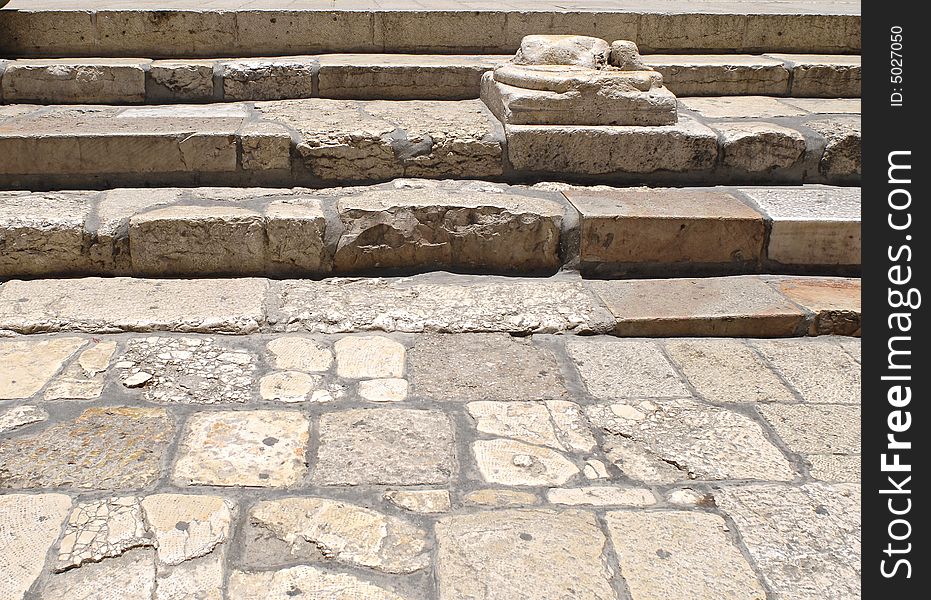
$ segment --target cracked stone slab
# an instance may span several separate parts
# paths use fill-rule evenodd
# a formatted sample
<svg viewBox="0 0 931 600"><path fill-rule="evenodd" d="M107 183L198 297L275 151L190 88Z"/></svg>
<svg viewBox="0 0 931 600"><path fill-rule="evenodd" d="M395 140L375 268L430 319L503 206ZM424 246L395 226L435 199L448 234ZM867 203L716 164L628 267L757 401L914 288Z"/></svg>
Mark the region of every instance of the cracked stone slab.
<svg viewBox="0 0 931 600"><path fill-rule="evenodd" d="M442 401L468 402L477 400L540 399L560 399L568 396L555 356L547 349L505 334L473 334L454 336L420 335L409 354L411 375L416 394Z"/></svg>
<svg viewBox="0 0 931 600"><path fill-rule="evenodd" d="M145 401L163 404L223 404L244 403L251 399L256 370L257 357L251 352L240 347L207 337L183 337L150 336L132 338L127 342L125 351L119 361L119 378L127 388L132 377L149 375L142 386Z"/></svg>
<svg viewBox="0 0 931 600"><path fill-rule="evenodd" d="M30 340L0 341L0 400L22 399L31 397L42 389L62 367L67 360L87 342L81 338L64 337L38 341Z"/></svg>
<svg viewBox="0 0 931 600"><path fill-rule="evenodd" d="M200 558L188 560L178 565L172 566L158 565L154 600L186 600L192 598L199 600L223 600L224 578L224 553L218 550L208 555Z"/></svg>
<svg viewBox="0 0 931 600"><path fill-rule="evenodd" d="M458 470L452 425L447 415L439 411L392 408L374 408L370 409L354 409L323 414L319 420L319 444L313 479L317 485L410 485L447 483Z"/></svg>
<svg viewBox="0 0 931 600"><path fill-rule="evenodd" d="M294 485L301 481L307 469L305 454L310 434L310 421L298 412L286 411L259 410L255 411L230 411L197 413L190 417L187 424L187 432L182 440L172 475L173 480L179 485L197 485L285 487Z"/></svg>
<svg viewBox="0 0 931 600"><path fill-rule="evenodd" d="M691 392L680 379L673 366L654 342L645 340L626 340L573 338L566 342L567 352L575 364L590 394L597 398L606 399L629 397L691 397Z"/></svg>
<svg viewBox="0 0 931 600"><path fill-rule="evenodd" d="M260 502L249 511L249 523L244 560L249 564L265 566L291 563L295 561L334 562L364 567L387 573L412 573L429 565L427 532L403 519L350 503L321 498L300 497Z"/></svg>
<svg viewBox="0 0 931 600"><path fill-rule="evenodd" d="M446 490L389 490L383 495L384 499L397 507L410 512L424 514L446 513L451 509L450 493Z"/></svg>
<svg viewBox="0 0 931 600"><path fill-rule="evenodd" d="M820 162L820 170L827 177L833 179L857 180L861 173L861 121L859 116L837 117L806 121L805 125L823 136L827 142L824 153Z"/></svg>
<svg viewBox="0 0 931 600"><path fill-rule="evenodd" d="M47 552L59 536L62 524L67 517L72 505L71 497L63 494L6 494L0 496L0 574L0 598L21 599L41 573Z"/></svg>
<svg viewBox="0 0 931 600"><path fill-rule="evenodd" d="M155 545L155 541L147 529L139 499L134 496L121 496L79 503L72 511L59 546L55 568L58 572L89 563L95 563L107 558L119 556L131 548Z"/></svg>
<svg viewBox="0 0 931 600"><path fill-rule="evenodd" d="M578 467L561 453L550 448L533 445L509 439L478 440L472 443L472 451L479 471L485 482L516 486L533 486L546 485L555 486L564 484L580 472Z"/></svg>
<svg viewBox="0 0 931 600"><path fill-rule="evenodd" d="M593 514L573 509L558 511L538 509L509 509L446 517L438 521L436 528L438 551L436 566L440 600L479 598L483 600L525 600L545 598L584 598L594 600L614 600L616 596L610 582L614 574L601 554L606 540Z"/></svg>
<svg viewBox="0 0 931 600"><path fill-rule="evenodd" d="M141 506L156 543L159 565L174 566L207 555L229 539L233 508L232 502L217 496L166 493L150 495L141 500Z"/></svg>
<svg viewBox="0 0 931 600"><path fill-rule="evenodd" d="M288 281L277 284L278 307L271 310L272 321L277 330L340 333L371 330L440 333L503 332L517 334L570 332L584 333L608 331L615 321L595 297L581 282L552 279L535 279L429 275L407 278L337 278L320 281ZM4 297L0 287L0 301Z"/></svg>
<svg viewBox="0 0 931 600"><path fill-rule="evenodd" d="M74 361L49 385L44 394L45 400L70 399L94 399L99 397L106 382L105 373L117 348L116 342L94 342L93 345L82 351Z"/></svg>
<svg viewBox="0 0 931 600"><path fill-rule="evenodd" d="M317 60L308 57L260 58L245 60L222 62L223 95L225 100L272 100L294 98L308 98L313 95L312 84L313 77L318 68Z"/></svg>
<svg viewBox="0 0 931 600"><path fill-rule="evenodd" d="M721 159L723 165L751 173L769 173L778 169L789 169L799 164L804 159L807 148L807 142L804 136L798 131L789 127L766 122L747 121L713 122L713 128L719 132L721 141Z"/></svg>
<svg viewBox="0 0 931 600"><path fill-rule="evenodd" d="M109 558L74 569L53 575L42 591L42 598L66 598L80 600L152 600L156 586L155 551L150 548L134 548L114 558Z"/></svg>
<svg viewBox="0 0 931 600"><path fill-rule="evenodd" d="M257 331L265 316L265 295L268 285L266 280L248 278L199 280L159 280L117 277L20 281L7 281L0 289L0 328L23 333L36 333L52 331L81 331L103 333L122 331L150 331L165 330L181 332L250 333Z"/></svg>
<svg viewBox="0 0 931 600"><path fill-rule="evenodd" d="M860 404L861 366L838 345L827 339L803 339L790 342L779 340L756 340L752 342L770 362L799 393L805 402L820 403Z"/></svg>
<svg viewBox="0 0 931 600"><path fill-rule="evenodd" d="M375 585L347 573L335 573L309 566L297 566L275 571L261 571L253 572L237 570L231 574L227 600L250 600L256 598L263 598L269 600L289 600L301 594L311 598L325 598L329 600L408 600L403 597L387 589Z"/></svg>
<svg viewBox="0 0 931 600"><path fill-rule="evenodd" d="M700 600L716 600L722 598L742 598L750 600L765 600L767 595L751 566L728 534L728 527L722 516L694 511L615 511L606 513L605 518L624 578L633 598L640 600L656 600L679 597Z"/></svg>
<svg viewBox="0 0 931 600"><path fill-rule="evenodd" d="M68 486L79 489L137 489L152 485L160 475L162 458L173 435L173 420L164 409L114 406L87 408L75 420L54 424L41 431L0 441L0 487L18 489Z"/></svg>
<svg viewBox="0 0 931 600"><path fill-rule="evenodd" d="M739 534L770 588L781 597L791 600L842 600L860 597L860 501L859 486L847 484L808 484L799 488L776 484L756 484L721 488L714 492L715 503L735 521Z"/></svg>
<svg viewBox="0 0 931 600"><path fill-rule="evenodd" d="M45 421L49 418L49 414L45 409L31 405L21 405L0 411L0 434L9 432L28 425Z"/></svg>
<svg viewBox="0 0 931 600"><path fill-rule="evenodd" d="M562 451L590 452L597 444L592 436L581 408L578 404L567 401L530 402L524 401L506 402L481 401L469 403L466 407L473 419L479 432L512 439L536 445L546 446Z"/></svg>
<svg viewBox="0 0 931 600"><path fill-rule="evenodd" d="M594 405L588 408L588 415L594 425L601 428L606 435L623 438L647 457L669 463L692 479L755 479L771 481L792 481L797 475L785 456L767 439L761 425L740 413L688 399L663 400L660 404L648 403L630 404L622 403Z"/></svg>

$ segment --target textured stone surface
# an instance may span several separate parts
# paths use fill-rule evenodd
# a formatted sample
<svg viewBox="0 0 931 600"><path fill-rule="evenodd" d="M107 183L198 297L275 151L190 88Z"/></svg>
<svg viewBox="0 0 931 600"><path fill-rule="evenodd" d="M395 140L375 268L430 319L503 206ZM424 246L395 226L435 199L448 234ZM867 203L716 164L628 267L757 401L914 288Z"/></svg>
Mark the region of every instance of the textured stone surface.
<svg viewBox="0 0 931 600"><path fill-rule="evenodd" d="M249 512L250 532L246 549L246 560L251 563L289 563L297 560L330 561L364 567L390 573L410 573L426 567L428 563L426 532L405 520L349 503L320 498L301 497L259 502ZM275 554L275 546L282 548Z"/></svg>
<svg viewBox="0 0 931 600"><path fill-rule="evenodd" d="M529 492L503 488L495 489L491 488L472 491L464 495L463 499L466 504L472 505L497 507L531 505L540 504L540 499L534 494Z"/></svg>
<svg viewBox="0 0 931 600"><path fill-rule="evenodd" d="M222 64L223 80L223 92L225 100L269 100L299 98L309 98L313 92L313 75L318 66L314 59L294 57L292 58L263 58L226 62Z"/></svg>
<svg viewBox="0 0 931 600"><path fill-rule="evenodd" d="M269 600L289 600L296 595L304 595L331 600L405 600L402 596L367 582L349 574L329 572L309 566L297 566L275 571L252 572L235 570L230 577L228 596L229 600L247 600L260 597Z"/></svg>
<svg viewBox="0 0 931 600"><path fill-rule="evenodd" d="M431 514L448 512L451 508L451 501L449 492L445 490L390 490L384 494L384 499L401 509L416 513Z"/></svg>
<svg viewBox="0 0 931 600"><path fill-rule="evenodd" d="M796 488L775 484L758 484L746 486L722 488L714 493L716 504L736 522L738 531L751 557L758 565L766 582L775 593L790 600L837 600L860 597L860 496L858 486L811 484Z"/></svg>
<svg viewBox="0 0 931 600"><path fill-rule="evenodd" d="M320 342L303 336L283 336L270 341L266 346L273 364L276 368L306 372L320 372L328 370L333 361L333 353L329 348Z"/></svg>
<svg viewBox="0 0 931 600"><path fill-rule="evenodd" d="M467 276L422 276L403 279L330 279L323 281L290 281L278 285L279 305L272 318L284 329L331 333L378 329L386 331L455 333L476 332L539 333L605 331L613 325L613 319L595 298L580 282L560 279L513 279ZM0 301L5 296L0 287Z"/></svg>
<svg viewBox="0 0 931 600"><path fill-rule="evenodd" d="M777 280L773 283L787 298L813 313L814 317L809 326L809 335L830 335L859 336L861 329L861 284L859 279L833 278L807 278L803 280Z"/></svg>
<svg viewBox="0 0 931 600"><path fill-rule="evenodd" d="M633 598L644 600L679 597L686 597L698 600L713 600L721 598L744 598L750 600L763 600L768 596L750 565L730 538L727 525L723 518L717 515L696 512L672 511L650 512L617 511L607 513L605 518L624 578Z"/></svg>
<svg viewBox="0 0 931 600"><path fill-rule="evenodd" d="M855 114L859 115L861 112L861 98L831 98L827 99L817 98L786 98L781 101L795 107L806 110L814 114Z"/></svg>
<svg viewBox="0 0 931 600"><path fill-rule="evenodd" d="M276 487L291 486L301 481L307 469L305 454L310 434L310 421L298 412L262 410L245 412L231 411L198 413L189 418L187 425L188 431L181 443L172 476L178 485L204 485Z"/></svg>
<svg viewBox="0 0 931 600"><path fill-rule="evenodd" d="M371 409L355 409L324 414L319 419L319 448L313 475L314 482L321 485L414 485L447 482L458 470L453 444L453 431L448 417L440 411L385 408Z"/></svg>
<svg viewBox="0 0 931 600"><path fill-rule="evenodd" d="M761 173L781 169L788 169L798 165L805 155L807 143L803 135L795 129L766 122L739 121L714 123L713 127L721 134L722 162L725 166L753 173Z"/></svg>
<svg viewBox="0 0 931 600"><path fill-rule="evenodd" d="M105 372L117 348L116 342L93 342L88 348L80 352L77 359L71 362L50 384L45 391L44 396L45 400L70 399L94 399L100 396L106 381Z"/></svg>
<svg viewBox="0 0 931 600"><path fill-rule="evenodd" d="M791 95L801 97L843 98L861 96L861 57L857 55L778 54L767 54L766 56L785 61L792 65L793 72Z"/></svg>
<svg viewBox="0 0 931 600"><path fill-rule="evenodd" d="M296 371L277 371L263 376L259 383L259 393L263 400L268 400L286 402L300 402L308 399L320 381L320 377Z"/></svg>
<svg viewBox="0 0 931 600"><path fill-rule="evenodd" d="M827 143L820 164L820 170L827 177L833 179L852 180L858 178L861 172L861 125L859 116L855 117L848 116L825 119L806 121L804 125L825 137Z"/></svg>
<svg viewBox="0 0 931 600"><path fill-rule="evenodd" d="M39 407L31 405L21 405L0 411L0 434L6 433L27 425L44 421L48 419L49 415L47 411Z"/></svg>
<svg viewBox="0 0 931 600"><path fill-rule="evenodd" d="M605 538L593 514L575 510L556 511L532 509L483 512L440 519L436 526L438 544L437 571L440 599L447 600L471 597L486 600L511 600L576 597L594 600L605 600L617 598L609 581L613 574L601 559Z"/></svg>
<svg viewBox="0 0 931 600"><path fill-rule="evenodd" d="M761 56L743 55L660 55L654 54L643 57L645 64L662 74L664 83L672 92L679 96L764 95L786 95L789 87L789 73L782 61Z"/></svg>
<svg viewBox="0 0 931 600"><path fill-rule="evenodd" d="M71 507L71 498L64 494L41 494L37 495L8 494L0 496L0 574L0 598L21 599L41 573L47 552L60 534L61 526L65 520Z"/></svg>
<svg viewBox="0 0 931 600"><path fill-rule="evenodd" d="M652 492L644 488L626 488L603 486L590 486L592 487L572 488L565 489L559 488L553 488L547 491L547 501L553 504L574 505L586 505L603 506L607 505L643 507L653 505L656 500Z"/></svg>
<svg viewBox="0 0 931 600"><path fill-rule="evenodd" d="M123 496L79 503L71 513L58 549L56 570L61 571L87 563L98 562L105 558L118 556L131 548L154 545L154 541L146 530L141 507L137 498L132 496Z"/></svg>
<svg viewBox="0 0 931 600"><path fill-rule="evenodd" d="M762 218L757 212L725 192L665 189L596 191L580 189L565 191L565 195L581 214L581 238L580 259L584 267L599 271L623 270L637 266L646 269L655 265L667 270L671 264L689 267L696 264L725 264L737 266L759 260L762 252L764 229Z"/></svg>
<svg viewBox="0 0 931 600"><path fill-rule="evenodd" d="M711 402L720 403L782 402L794 402L795 398L783 382L763 361L752 348L739 340L725 339L694 339L690 340L665 340L664 345L668 354L678 365L690 383L700 395Z"/></svg>
<svg viewBox="0 0 931 600"><path fill-rule="evenodd" d="M589 36L573 35L527 35L521 40L519 49L514 59L515 64L546 65L573 65L591 68L606 66L610 50L608 43L601 39Z"/></svg>
<svg viewBox="0 0 931 600"><path fill-rule="evenodd" d="M587 452L594 448L595 442L591 435L580 406L572 402L564 401L532 402L521 401L507 402L480 401L469 403L466 408L475 421L478 432L514 439L536 445L547 446L558 450Z"/></svg>
<svg viewBox="0 0 931 600"><path fill-rule="evenodd" d="M42 598L72 598L76 600L152 600L156 585L155 550L147 548L134 548L119 556L54 575L42 590Z"/></svg>
<svg viewBox="0 0 931 600"><path fill-rule="evenodd" d="M629 403L603 404L589 407L588 414L593 423L610 436L622 438L645 458L658 459L670 464L692 479L749 479L790 481L797 475L783 454L768 440L761 426L751 419L737 412L707 405L690 399L665 400L661 404Z"/></svg>
<svg viewBox="0 0 931 600"><path fill-rule="evenodd" d="M137 489L151 484L160 476L162 459L173 433L172 418L162 409L113 406L89 408L72 421L55 424L37 433L15 437L0 442L0 487L17 489L58 487L67 486L79 489Z"/></svg>
<svg viewBox="0 0 931 600"><path fill-rule="evenodd" d="M478 469L485 482L516 486L562 485L579 473L578 467L559 452L551 449L508 439L494 439L473 441L472 449Z"/></svg>
<svg viewBox="0 0 931 600"><path fill-rule="evenodd" d="M640 340L613 340L609 339L589 340L581 338L567 340L567 352L576 365L589 392L597 398L606 399L630 397L683 397L691 395L658 345L650 341Z"/></svg>
<svg viewBox="0 0 931 600"><path fill-rule="evenodd" d="M716 336L794 336L802 325L806 314L758 277L737 276L724 278L635 280L593 281L589 285L605 302L617 319L615 334L622 335L659 336L689 335Z"/></svg>
<svg viewBox="0 0 931 600"><path fill-rule="evenodd" d="M354 379L377 378L395 378L403 376L404 372L406 356L406 350L403 345L398 342L382 336L353 336L341 338L334 345L337 366L336 371L340 377Z"/></svg>
<svg viewBox="0 0 931 600"><path fill-rule="evenodd" d="M140 502L146 519L156 542L159 564L173 566L214 552L218 547L229 539L233 508L232 502L217 496L166 493L147 496Z"/></svg>
<svg viewBox="0 0 931 600"><path fill-rule="evenodd" d="M809 466L809 472L812 478L826 482L848 482L861 483L861 467L862 457L858 455L815 454L806 456L806 461Z"/></svg>
<svg viewBox="0 0 931 600"><path fill-rule="evenodd" d="M793 117L806 115L807 111L784 103L775 98L760 96L737 96L733 97L683 98L679 100L680 106L693 111L706 118L719 118L742 119L746 118L759 119L766 119L776 117Z"/></svg>
<svg viewBox="0 0 931 600"><path fill-rule="evenodd" d="M814 339L812 340L800 340L790 343L773 340L756 340L752 342L799 393L804 401L814 403L860 404L860 365L838 345L828 340Z"/></svg>
<svg viewBox="0 0 931 600"><path fill-rule="evenodd" d="M150 61L139 59L122 59L118 58L96 59L22 59L9 63L4 70L2 80L4 102L73 103L102 104L142 103L145 98L145 68Z"/></svg>
<svg viewBox="0 0 931 600"><path fill-rule="evenodd" d="M397 402L405 400L408 396L409 386L407 380L398 378L385 378L383 379L376 379L359 382L357 389L359 396L365 400L376 402Z"/></svg>
<svg viewBox="0 0 931 600"><path fill-rule="evenodd" d="M152 62L149 71L149 79L146 91L147 100L151 102L170 101L200 101L212 99L214 92L214 63L210 61L182 61L158 60Z"/></svg>
<svg viewBox="0 0 931 600"><path fill-rule="evenodd" d="M28 398L40 391L76 351L87 342L81 338L57 338L43 341L0 341L0 400Z"/></svg>
<svg viewBox="0 0 931 600"><path fill-rule="evenodd" d="M762 405L758 410L791 451L803 454L860 454L861 418L860 408L855 406L810 405Z"/></svg>

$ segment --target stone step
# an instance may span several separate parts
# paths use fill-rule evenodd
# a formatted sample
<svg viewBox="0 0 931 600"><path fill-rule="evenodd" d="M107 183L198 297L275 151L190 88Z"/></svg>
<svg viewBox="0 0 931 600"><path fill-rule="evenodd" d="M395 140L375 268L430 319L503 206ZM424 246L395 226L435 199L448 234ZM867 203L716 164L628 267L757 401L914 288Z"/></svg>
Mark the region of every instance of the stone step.
<svg viewBox="0 0 931 600"><path fill-rule="evenodd" d="M378 186L322 189L222 188L111 189L106 191L0 192L0 278L89 275L176 276L303 276L327 274L379 274L422 272L440 269L464 272L528 274L553 273L564 267L599 276L656 276L776 272L858 274L860 266L860 188L815 186L755 188L612 188L543 184L532 187L461 181L398 180Z"/></svg>
<svg viewBox="0 0 931 600"><path fill-rule="evenodd" d="M566 33L635 41L643 51L658 53L709 52L747 53L778 52L858 53L860 46L860 2L842 0L769 2L764 0L720 0L712 3L676 0L619 0L594 4L589 0L518 0L506 3L464 2L453 0L361 0L348 4L322 0L309 0L297 6L290 0L265 0L244 3L239 0L213 0L207 9L199 0L141 0L128 6L119 0L93 0L82 3L80 9L62 0L13 0L0 15L0 56L140 56L166 58L290 55L337 52L491 53L512 54L524 35Z"/></svg>
<svg viewBox="0 0 931 600"><path fill-rule="evenodd" d="M454 100L479 98L481 74L512 59L507 55L328 54L330 55L217 60L157 60L128 58L40 59L0 60L0 103L157 104L181 102L253 101L308 98L361 99L423 99ZM860 57L848 55L773 55L645 55L645 63L662 73L666 87L679 96L763 95L803 97L856 98L860 96Z"/></svg>
<svg viewBox="0 0 931 600"><path fill-rule="evenodd" d="M0 186L10 189L68 189L163 185L207 185L320 186L383 181L398 177L497 179L507 181L558 179L621 183L684 184L858 183L860 172L860 133L859 100L781 99L759 96L681 99L679 123L665 127L502 125L481 101L365 101L318 99L151 107L2 105L0 114Z"/></svg>
<svg viewBox="0 0 931 600"><path fill-rule="evenodd" d="M433 273L404 278L351 278L272 280L257 278L215 279L174 279L108 278L11 280L0 284L0 331L28 334L63 331L97 333L162 331L237 334L276 332L346 333L367 331L460 333L501 332L517 335L541 333L612 334L618 336L684 336L781 337L830 334L860 335L860 279L752 275L690 279L584 280L567 272L552 278L523 278Z"/></svg>

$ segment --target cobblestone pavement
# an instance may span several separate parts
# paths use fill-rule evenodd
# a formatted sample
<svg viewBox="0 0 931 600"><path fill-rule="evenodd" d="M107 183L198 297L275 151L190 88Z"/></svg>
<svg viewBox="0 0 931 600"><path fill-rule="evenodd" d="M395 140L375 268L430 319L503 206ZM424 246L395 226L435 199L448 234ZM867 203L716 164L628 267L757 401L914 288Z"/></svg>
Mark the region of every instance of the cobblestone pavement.
<svg viewBox="0 0 931 600"><path fill-rule="evenodd" d="M237 599L265 598L368 599L843 599L859 598L859 339L830 337L782 339L618 339L604 336L383 334L206 336L168 334L61 335L0 338L0 598Z"/></svg>

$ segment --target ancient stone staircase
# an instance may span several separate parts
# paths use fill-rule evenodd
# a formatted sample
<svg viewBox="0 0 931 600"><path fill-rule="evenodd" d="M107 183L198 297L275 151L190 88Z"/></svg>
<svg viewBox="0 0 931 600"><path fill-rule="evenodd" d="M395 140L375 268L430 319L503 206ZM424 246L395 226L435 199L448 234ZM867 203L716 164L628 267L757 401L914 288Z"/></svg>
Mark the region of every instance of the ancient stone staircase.
<svg viewBox="0 0 931 600"><path fill-rule="evenodd" d="M648 600L660 579L683 598L852 598L852 589L796 566L822 550L817 541L757 539L752 504L794 495L796 506L820 505L825 482L846 486L859 449L797 433L809 419L825 417L838 431L854 420L847 393L858 365L860 321L860 16L857 2L610 1L270 0L60 2L12 0L0 13L0 335L0 357L10 365L36 365L28 378L0 386L0 402L20 402L1 418L0 458L0 488L49 492L1 502L32 502L55 524L17 580L0 584L0 597L56 597L63 588L100 590L119 573L139 573L140 595L115 582L119 598L180 598L202 589L212 598L290 597L302 589L325 599L594 598ZM677 122L661 126L506 124L483 102L482 77L508 62L527 34L571 34L637 42L644 62L676 97ZM49 422L77 440L85 418L131 441L137 419L152 419L157 460L126 441L127 453L140 453L140 471L80 484L56 472L17 475L13 447L47 449L45 434L6 433L45 419L31 403L38 397L65 402ZM321 508L279 507L275 489L326 494L339 484L338 522L362 522L352 503L413 517L429 534L391 522L393 545L372 559L347 531L297 544L282 516ZM153 504L192 485L215 492L211 529L218 551L167 566ZM139 511L139 526L159 539L158 556L132 535L91 560L63 552L57 524L84 501ZM295 411L152 410L173 393L185 404L306 402L310 416L290 423ZM530 549L495 557L495 541L470 543L470 532L504 530L535 510L519 534ZM540 415L499 416L492 405L518 399L528 389L558 443L532 437ZM327 358L318 369L271 350L295 342L309 336ZM277 473L261 460L279 440L307 461ZM113 343L103 366L89 375L81 353ZM208 455L225 428L243 431L222 458ZM292 564L322 560L312 546L340 565L325 575ZM663 514L684 534L642 557L639 550L670 532ZM599 432L585 448L565 441L590 422ZM362 450L387 454L404 455L353 479L373 458ZM77 413L77 398L102 400L106 416ZM552 404L566 396L583 406L564 422ZM834 557L818 568L842 578L853 559ZM261 383L211 396L228 376ZM780 340L617 340L611 338L800 338ZM486 398L473 389L484 363L491 379ZM444 394L469 402L469 415L449 411ZM650 563L674 546L686 562ZM605 505L663 509L604 515ZM179 500L178 525L200 509ZM665 403L691 395L714 408ZM118 491L142 495L135 500L97 498ZM461 364L440 347L447 343L462 351ZM714 547L716 560L696 551L700 541ZM734 482L768 481L752 493ZM174 441L173 420L184 424L184 440ZM360 439L338 437L365 422ZM529 374L559 373L545 386ZM573 562L552 549L564 540ZM435 524L433 514L464 510ZM594 504L596 513L560 508ZM246 490L232 501L223 486ZM505 439L521 451L492 447Z"/></svg>

